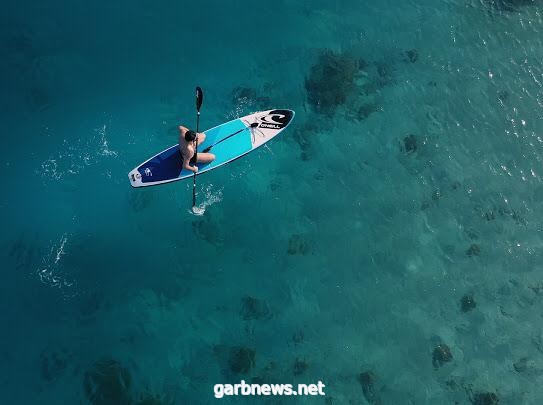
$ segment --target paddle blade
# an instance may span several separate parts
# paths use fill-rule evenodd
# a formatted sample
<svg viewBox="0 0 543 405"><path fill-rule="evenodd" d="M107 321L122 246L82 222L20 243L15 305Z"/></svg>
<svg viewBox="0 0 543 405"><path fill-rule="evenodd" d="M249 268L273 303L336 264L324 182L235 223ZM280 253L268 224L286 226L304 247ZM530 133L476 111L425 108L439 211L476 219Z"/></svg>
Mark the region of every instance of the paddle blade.
<svg viewBox="0 0 543 405"><path fill-rule="evenodd" d="M201 111L200 110L203 100L203 93L202 89L198 86L197 88L196 86L196 105L197 111Z"/></svg>

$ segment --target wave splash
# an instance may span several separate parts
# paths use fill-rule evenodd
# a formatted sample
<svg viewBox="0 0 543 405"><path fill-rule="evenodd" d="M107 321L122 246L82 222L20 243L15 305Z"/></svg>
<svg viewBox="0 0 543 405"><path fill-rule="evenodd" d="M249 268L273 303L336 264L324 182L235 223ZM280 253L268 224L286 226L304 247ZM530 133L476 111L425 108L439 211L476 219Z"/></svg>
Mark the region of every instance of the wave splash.
<svg viewBox="0 0 543 405"><path fill-rule="evenodd" d="M66 297L75 295L74 290L75 285L74 281L68 279L64 273L62 265L62 258L67 254L66 249L68 242L68 234L64 233L58 241L52 243L48 253L43 257L41 267L40 265L36 272L42 283L48 286L60 289Z"/></svg>
<svg viewBox="0 0 543 405"><path fill-rule="evenodd" d="M117 158L119 154L116 150L111 149L107 135L107 125L103 124L100 128L93 129L93 135L89 137L72 140L64 139L58 151L42 163L39 173L44 179L50 179L58 181L71 176L75 176L79 174L86 168L103 162L103 158Z"/></svg>

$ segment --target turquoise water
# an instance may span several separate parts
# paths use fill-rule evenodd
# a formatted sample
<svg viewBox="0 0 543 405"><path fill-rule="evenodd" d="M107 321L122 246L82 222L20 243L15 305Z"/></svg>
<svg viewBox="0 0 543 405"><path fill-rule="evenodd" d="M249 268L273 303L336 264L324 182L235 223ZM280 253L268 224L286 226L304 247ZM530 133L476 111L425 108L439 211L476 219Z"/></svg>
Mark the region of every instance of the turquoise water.
<svg viewBox="0 0 543 405"><path fill-rule="evenodd" d="M1 53L2 175L0 251L2 266L0 356L2 404L137 404L151 398L177 404L213 404L213 384L246 381L294 383L325 382L327 397L247 399L250 403L403 404L471 403L538 404L543 396L542 252L543 159L543 5L539 0L357 1L281 1L267 2L103 2L4 2L0 25ZM176 142L175 125L194 125L194 86L205 89L201 126L207 128L262 108L293 108L297 114L291 126L269 145L225 167L198 177L199 200L206 213L199 217L191 214L191 181L144 189L131 189L126 173L145 159ZM244 400L234 397L221 400L227 404Z"/></svg>

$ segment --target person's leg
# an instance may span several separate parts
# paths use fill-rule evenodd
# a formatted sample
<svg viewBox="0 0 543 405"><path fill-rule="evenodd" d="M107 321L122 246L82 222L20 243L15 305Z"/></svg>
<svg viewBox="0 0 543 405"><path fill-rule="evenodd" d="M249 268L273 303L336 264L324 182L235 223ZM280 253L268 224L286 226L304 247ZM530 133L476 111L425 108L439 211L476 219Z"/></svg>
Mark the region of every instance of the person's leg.
<svg viewBox="0 0 543 405"><path fill-rule="evenodd" d="M213 161L214 159L215 161L215 155L212 153L206 153L202 152L197 154L197 161L200 163L208 163Z"/></svg>

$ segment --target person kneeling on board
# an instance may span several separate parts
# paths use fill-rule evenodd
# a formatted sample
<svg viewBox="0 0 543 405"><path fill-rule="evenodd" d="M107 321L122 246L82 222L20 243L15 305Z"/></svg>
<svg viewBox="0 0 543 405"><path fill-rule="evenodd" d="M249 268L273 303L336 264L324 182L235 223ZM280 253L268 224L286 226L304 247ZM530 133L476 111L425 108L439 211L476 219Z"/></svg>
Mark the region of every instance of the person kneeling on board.
<svg viewBox="0 0 543 405"><path fill-rule="evenodd" d="M194 172L194 173L198 172L198 168L194 163L207 163L212 162L215 158L215 154L202 152L197 153L197 161L194 159L196 143L196 139L199 145L204 143L206 137L205 133L197 133L183 126L179 126L180 135L179 138L179 146L183 160L183 168Z"/></svg>

